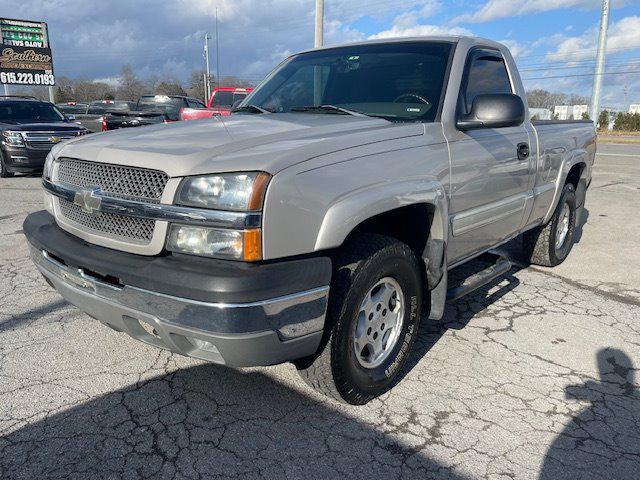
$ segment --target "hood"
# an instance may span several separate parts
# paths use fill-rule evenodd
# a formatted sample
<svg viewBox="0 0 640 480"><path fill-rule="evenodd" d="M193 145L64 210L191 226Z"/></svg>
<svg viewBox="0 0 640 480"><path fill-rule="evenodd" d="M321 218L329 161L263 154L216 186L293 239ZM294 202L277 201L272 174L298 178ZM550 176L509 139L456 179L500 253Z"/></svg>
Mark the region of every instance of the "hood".
<svg viewBox="0 0 640 480"><path fill-rule="evenodd" d="M419 123L394 123L378 118L324 114L291 113L287 114L238 114L223 118L216 117L186 122L179 122L94 134L67 142L55 155L108 163L121 164L163 170L173 177L224 172L261 170L273 174L294 164L334 152L372 143L423 134L424 126Z"/></svg>
<svg viewBox="0 0 640 480"><path fill-rule="evenodd" d="M74 123L66 122L33 123L6 123L0 122L0 128L3 130L32 131L73 131L84 130L84 127Z"/></svg>

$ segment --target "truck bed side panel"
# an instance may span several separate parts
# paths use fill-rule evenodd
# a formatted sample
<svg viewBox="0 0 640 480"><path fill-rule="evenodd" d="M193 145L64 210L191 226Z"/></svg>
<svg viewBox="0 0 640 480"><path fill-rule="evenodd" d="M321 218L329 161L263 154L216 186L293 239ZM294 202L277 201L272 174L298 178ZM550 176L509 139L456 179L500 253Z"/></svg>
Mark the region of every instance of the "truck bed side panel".
<svg viewBox="0 0 640 480"><path fill-rule="evenodd" d="M567 176L572 166L578 163L584 163L586 167L581 174L588 184L590 179L595 153L595 132L593 123L588 121L563 122L551 121L549 122L534 122L533 126L538 140L538 165L534 187L534 205L530 216L526 224L530 226L547 222L554 211Z"/></svg>

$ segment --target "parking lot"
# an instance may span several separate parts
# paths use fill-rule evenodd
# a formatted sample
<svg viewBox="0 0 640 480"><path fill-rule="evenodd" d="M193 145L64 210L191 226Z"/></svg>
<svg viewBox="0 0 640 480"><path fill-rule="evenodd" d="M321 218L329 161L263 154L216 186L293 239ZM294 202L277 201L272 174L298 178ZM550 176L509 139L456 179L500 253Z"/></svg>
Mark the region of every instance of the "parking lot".
<svg viewBox="0 0 640 480"><path fill-rule="evenodd" d="M508 275L469 296L450 304L442 322L425 322L402 382L392 391L363 407L339 405L306 388L291 365L235 370L185 358L149 347L103 326L64 302L41 278L27 256L27 244L21 230L24 216L43 207L38 178L21 176L0 181L0 478L199 478L203 477L321 479L345 478L548 479L638 479L640 470L640 321L640 215L640 145L601 145L586 205L586 223L568 260L557 269L515 266Z"/></svg>

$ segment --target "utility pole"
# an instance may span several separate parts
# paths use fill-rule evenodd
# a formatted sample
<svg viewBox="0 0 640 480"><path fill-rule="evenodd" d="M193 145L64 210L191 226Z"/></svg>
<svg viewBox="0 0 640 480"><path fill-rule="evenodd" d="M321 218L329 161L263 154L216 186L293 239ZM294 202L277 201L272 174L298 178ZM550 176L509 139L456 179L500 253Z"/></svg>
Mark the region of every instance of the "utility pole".
<svg viewBox="0 0 640 480"><path fill-rule="evenodd" d="M218 18L218 8L216 8L215 26L216 44L216 86L220 86L221 77L220 73L219 58L219 41Z"/></svg>
<svg viewBox="0 0 640 480"><path fill-rule="evenodd" d="M314 47L319 48L323 46L324 41L323 36L324 14L324 0L316 0L315 25ZM322 104L322 72L320 67L316 66L314 69L314 105L319 106Z"/></svg>
<svg viewBox="0 0 640 480"><path fill-rule="evenodd" d="M590 117L597 126L600 106L602 79L605 67L606 46L607 38L607 32L609 23L610 5L610 0L603 0L602 5L601 19L598 43L597 52L596 67L593 86L591 102L591 112Z"/></svg>
<svg viewBox="0 0 640 480"><path fill-rule="evenodd" d="M315 34L314 47L318 48L323 46L323 36L324 14L324 0L316 0L315 28Z"/></svg>
<svg viewBox="0 0 640 480"><path fill-rule="evenodd" d="M209 47L208 42L210 38L208 32L205 36L204 53L206 65L205 91L206 98L205 99L205 104L209 99L211 94L210 77L209 51Z"/></svg>

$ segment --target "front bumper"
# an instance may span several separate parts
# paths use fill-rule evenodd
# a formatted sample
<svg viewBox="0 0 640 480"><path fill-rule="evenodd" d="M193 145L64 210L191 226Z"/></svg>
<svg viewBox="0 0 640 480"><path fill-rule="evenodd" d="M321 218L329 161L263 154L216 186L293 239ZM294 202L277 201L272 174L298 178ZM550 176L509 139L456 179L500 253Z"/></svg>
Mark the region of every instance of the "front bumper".
<svg viewBox="0 0 640 480"><path fill-rule="evenodd" d="M46 211L27 216L23 229L30 245L32 259L45 278L65 299L101 322L146 343L185 355L231 366L271 365L311 355L317 351L322 335L327 305L331 268L330 259L318 258L280 262L277 269L272 265L253 266L248 270L240 263L235 267L243 270L237 278L221 267L216 272L215 262L186 256L144 257L91 245L61 230ZM234 262L217 262L229 269ZM294 292L283 290L285 283ZM160 277L148 279L145 273ZM282 274L287 281L282 283ZM123 266L128 264L132 271Z"/></svg>
<svg viewBox="0 0 640 480"><path fill-rule="evenodd" d="M46 157L49 152L49 150L34 149L26 147L10 147L6 145L2 145L2 153L7 171L15 173L21 173L42 172Z"/></svg>

